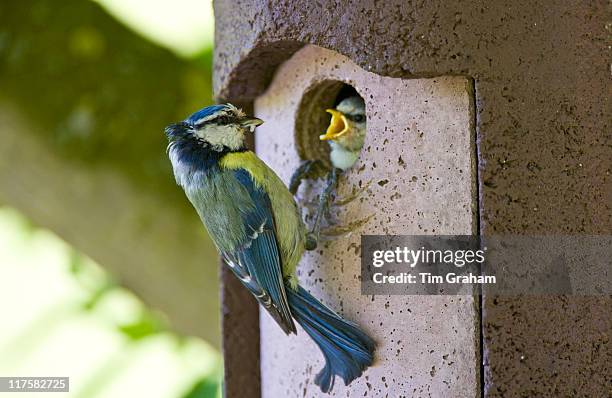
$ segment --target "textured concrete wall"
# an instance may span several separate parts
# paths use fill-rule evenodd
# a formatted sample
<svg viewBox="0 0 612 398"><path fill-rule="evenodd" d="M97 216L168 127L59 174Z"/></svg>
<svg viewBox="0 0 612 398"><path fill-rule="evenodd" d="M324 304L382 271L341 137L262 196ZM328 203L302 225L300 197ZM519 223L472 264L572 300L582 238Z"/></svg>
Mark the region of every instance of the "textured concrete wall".
<svg viewBox="0 0 612 398"><path fill-rule="evenodd" d="M331 396L449 396L474 397L479 394L479 372L478 309L473 296L362 296L360 290L360 234L474 234L476 197L470 80L460 77L406 80L381 77L363 70L344 56L315 46L306 46L280 67L267 91L255 101L255 114L267 122L256 132L256 148L259 155L287 181L299 163L295 142L294 127L303 93L325 79L341 80L354 86L366 101L368 120L368 132L361 159L347 175L339 190L340 197L367 183L372 183L360 200L355 200L337 213L338 221L345 223L374 214L369 223L349 235L328 243L314 253L308 253L299 265L300 281L317 297L363 327L379 344L375 366L347 389L339 379ZM261 312L261 347L262 397L288 397L317 396L320 392L312 380L323 365L321 353L301 329L297 337L286 337L270 316ZM315 186L301 190L301 199L305 202L319 194Z"/></svg>

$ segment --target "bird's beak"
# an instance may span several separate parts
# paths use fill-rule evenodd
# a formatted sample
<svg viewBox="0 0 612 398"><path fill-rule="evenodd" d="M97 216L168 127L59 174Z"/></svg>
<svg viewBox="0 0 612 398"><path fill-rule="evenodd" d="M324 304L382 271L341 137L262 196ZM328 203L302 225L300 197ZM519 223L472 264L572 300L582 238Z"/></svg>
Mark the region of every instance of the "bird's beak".
<svg viewBox="0 0 612 398"><path fill-rule="evenodd" d="M319 139L323 141L328 140L334 140L338 138L348 132L349 128L349 124L344 114L336 110L332 109L327 109L326 112L330 113L332 116L330 124L327 129L326 133L324 135L320 135Z"/></svg>
<svg viewBox="0 0 612 398"><path fill-rule="evenodd" d="M260 125L264 123L264 121L258 118L252 117L254 118L246 118L240 121L240 123L243 127L247 128L252 132L254 132L255 128Z"/></svg>

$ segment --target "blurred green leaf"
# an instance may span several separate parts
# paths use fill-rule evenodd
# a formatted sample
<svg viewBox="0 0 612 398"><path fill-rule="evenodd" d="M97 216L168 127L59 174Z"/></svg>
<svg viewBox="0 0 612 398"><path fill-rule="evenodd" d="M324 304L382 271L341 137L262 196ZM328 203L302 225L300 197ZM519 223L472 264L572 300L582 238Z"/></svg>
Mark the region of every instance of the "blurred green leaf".
<svg viewBox="0 0 612 398"><path fill-rule="evenodd" d="M119 330L130 339L137 341L164 331L166 330L165 325L152 313L148 311L143 311L140 318L135 322L119 326Z"/></svg>
<svg viewBox="0 0 612 398"><path fill-rule="evenodd" d="M220 383L218 379L208 376L196 382L194 386L184 395L180 398L216 398L219 394Z"/></svg>
<svg viewBox="0 0 612 398"><path fill-rule="evenodd" d="M87 300L83 304L83 309L87 311L93 310L98 303L103 299L105 294L118 286L110 282L110 279L107 279L107 283L102 284L97 290L93 291Z"/></svg>

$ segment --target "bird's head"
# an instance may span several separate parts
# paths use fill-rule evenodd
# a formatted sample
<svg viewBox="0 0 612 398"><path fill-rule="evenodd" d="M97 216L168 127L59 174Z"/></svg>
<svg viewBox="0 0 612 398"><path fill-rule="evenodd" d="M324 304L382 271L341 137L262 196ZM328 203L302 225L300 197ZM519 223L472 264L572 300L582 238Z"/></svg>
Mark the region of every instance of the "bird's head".
<svg viewBox="0 0 612 398"><path fill-rule="evenodd" d="M335 109L327 109L326 111L332 115L330 123L325 134L320 136L320 140L334 142L343 147L351 151L359 151L363 145L366 131L366 112L364 100L358 96L353 96L344 99L337 105Z"/></svg>
<svg viewBox="0 0 612 398"><path fill-rule="evenodd" d="M206 107L194 113L181 122L170 125L165 129L166 136L170 142L183 141L189 141L209 147L213 150L218 151L237 151L245 148L245 140L247 132L253 132L255 128L264 122L260 119L252 117L247 117L243 111L233 105L229 104L215 105Z"/></svg>

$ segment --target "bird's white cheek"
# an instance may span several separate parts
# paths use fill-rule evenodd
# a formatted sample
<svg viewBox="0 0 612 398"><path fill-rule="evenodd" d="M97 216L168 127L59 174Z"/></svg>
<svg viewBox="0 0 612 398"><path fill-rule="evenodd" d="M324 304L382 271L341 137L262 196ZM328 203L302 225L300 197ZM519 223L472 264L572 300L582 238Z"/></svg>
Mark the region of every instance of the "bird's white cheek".
<svg viewBox="0 0 612 398"><path fill-rule="evenodd" d="M214 146L227 147L231 149L238 149L242 147L244 142L244 133L241 127L234 125L227 125L225 126L212 126L206 129L204 139Z"/></svg>

